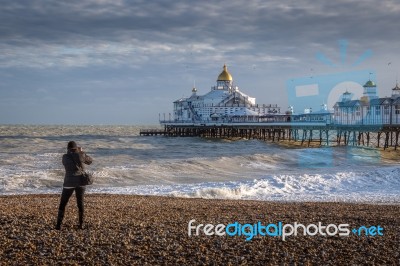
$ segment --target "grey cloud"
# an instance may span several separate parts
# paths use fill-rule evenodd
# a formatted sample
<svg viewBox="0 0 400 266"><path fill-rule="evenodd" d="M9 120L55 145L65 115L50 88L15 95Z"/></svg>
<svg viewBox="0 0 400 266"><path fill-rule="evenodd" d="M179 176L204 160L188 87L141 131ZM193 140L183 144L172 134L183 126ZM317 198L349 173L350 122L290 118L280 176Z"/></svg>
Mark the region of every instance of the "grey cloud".
<svg viewBox="0 0 400 266"><path fill-rule="evenodd" d="M18 60L12 55L24 54L23 50L32 55L40 55L35 49L49 52L49 58L54 57L54 62L41 64L44 66L62 64L69 66L83 66L92 64L111 63L122 63L117 57L129 55L137 59L137 63L152 59L151 55L181 58L184 54L204 51L188 48L190 44L212 47L214 51L209 49L203 52L222 56L243 43L251 44L245 49L234 49L235 52L251 54L257 51L271 56L284 57L296 47L301 47L311 42L320 43L331 43L341 38L353 38L359 42L372 42L388 38L388 31L393 37L392 41L398 42L398 30L394 22L398 15L400 5L393 1L385 0L377 5L375 1L327 1L319 2L308 0L302 0L294 2L267 1L220 1L216 4L209 1L64 1L35 0L33 1L15 1L3 3L0 13L0 36L3 40L0 48L7 53L2 59L3 65L7 65L7 61L12 65ZM74 48L82 52L70 55L63 53L63 46ZM26 60L36 65L34 58Z"/></svg>
<svg viewBox="0 0 400 266"><path fill-rule="evenodd" d="M270 97L282 97L276 93L270 94L266 90L284 89L284 82L286 78L310 74L311 67L317 73L319 69L330 70L325 66L316 66L315 53L322 52L334 60L339 57L337 40L348 39L349 62L353 62L365 49L372 49L375 55L367 63L377 68L385 79L396 74L394 69L400 59L397 51L400 46L400 32L397 23L400 12L400 3L396 0L365 0L361 1L349 0L321 1L304 0L292 1L272 0L230 1L170 1L78 0L60 1L50 0L12 1L0 0L0 74L1 79L0 94L2 99L7 98L10 105L22 97L34 101L38 96L30 92L44 89L61 101L71 90L80 95L94 95L108 98L110 89L115 93L109 98L111 107L120 98L134 98L138 102L149 102L155 94L162 99L169 97L173 100L185 93L189 93L194 79L202 92L213 84L222 64L227 63L240 86L249 87L249 93L266 102L271 101ZM392 69L387 71L387 62L392 61ZM265 88L265 79L272 88ZM393 84L382 84L388 88ZM160 103L170 106L170 102Z"/></svg>
<svg viewBox="0 0 400 266"><path fill-rule="evenodd" d="M138 66L155 61L162 63L174 62L206 64L228 60L235 64L247 62L251 65L266 62L287 62L300 61L312 57L311 49L329 47L338 40L344 38L351 38L351 44L356 47L365 45L369 48L384 50L384 47L399 43L399 37L396 21L400 8L400 4L394 1L384 0L377 5L375 1L313 1L309 0L289 1L220 1L216 3L209 1L121 1L110 0L62 1L40 0L26 1L3 1L0 11L0 50L0 67L24 66L40 68L57 67L115 66L125 65Z"/></svg>
<svg viewBox="0 0 400 266"><path fill-rule="evenodd" d="M341 30L342 26L363 25L370 26L368 30L374 34L378 33L375 28L371 29L374 23L379 23L393 19L398 13L399 4L393 1L381 1L378 6L375 1L323 1L324 4L308 0L296 1L294 5L289 5L280 1L268 1L267 6L261 1L220 1L216 4L206 1L130 1L113 3L115 1L55 1L38 0L34 1L23 1L18 5L18 1L4 3L1 16L2 26L1 35L11 35L15 34L46 39L52 37L56 40L70 37L75 34L94 37L98 39L113 39L118 40L139 35L144 39L166 34L182 33L182 36L171 36L172 39L178 37L199 39L209 37L231 40L242 38L242 34L255 37L259 32L271 33L274 38L286 33L291 34L293 30L305 29L309 27L316 29L332 25Z"/></svg>

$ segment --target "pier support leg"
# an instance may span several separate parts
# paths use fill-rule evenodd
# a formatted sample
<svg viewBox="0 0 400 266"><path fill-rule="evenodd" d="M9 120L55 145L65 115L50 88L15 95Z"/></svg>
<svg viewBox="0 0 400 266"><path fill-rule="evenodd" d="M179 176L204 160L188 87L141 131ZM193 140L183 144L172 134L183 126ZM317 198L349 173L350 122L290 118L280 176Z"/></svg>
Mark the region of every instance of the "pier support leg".
<svg viewBox="0 0 400 266"><path fill-rule="evenodd" d="M378 132L378 134L377 141L378 139L377 144L378 149L380 146L380 142L381 132Z"/></svg>
<svg viewBox="0 0 400 266"><path fill-rule="evenodd" d="M322 145L322 130L319 131L320 135L320 145Z"/></svg>
<svg viewBox="0 0 400 266"><path fill-rule="evenodd" d="M325 131L326 135L326 145L329 146L329 130L327 130Z"/></svg>
<svg viewBox="0 0 400 266"><path fill-rule="evenodd" d="M389 132L385 132L385 136L384 151L387 147L388 149L389 143L389 139L390 135L389 137Z"/></svg>

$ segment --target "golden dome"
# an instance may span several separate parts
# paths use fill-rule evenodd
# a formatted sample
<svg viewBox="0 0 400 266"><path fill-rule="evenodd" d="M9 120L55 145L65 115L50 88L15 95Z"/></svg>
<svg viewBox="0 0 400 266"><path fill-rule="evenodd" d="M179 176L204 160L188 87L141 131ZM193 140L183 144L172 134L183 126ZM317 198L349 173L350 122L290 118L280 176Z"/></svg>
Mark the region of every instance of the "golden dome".
<svg viewBox="0 0 400 266"><path fill-rule="evenodd" d="M373 81L369 80L370 81L367 81L363 87L376 87L376 85Z"/></svg>
<svg viewBox="0 0 400 266"><path fill-rule="evenodd" d="M230 73L228 72L227 67L224 63L223 70L218 77L217 81L232 81L233 79Z"/></svg>

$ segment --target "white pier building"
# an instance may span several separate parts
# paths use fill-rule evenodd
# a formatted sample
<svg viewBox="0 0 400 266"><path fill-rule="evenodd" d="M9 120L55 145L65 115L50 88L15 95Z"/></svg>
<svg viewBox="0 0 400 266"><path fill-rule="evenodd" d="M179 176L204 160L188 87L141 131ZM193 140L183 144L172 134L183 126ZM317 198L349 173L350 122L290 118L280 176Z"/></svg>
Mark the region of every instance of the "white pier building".
<svg viewBox="0 0 400 266"><path fill-rule="evenodd" d="M334 124L351 125L381 125L400 124L400 88L396 81L396 85L392 90L392 97L387 97L379 98L377 94L377 85L369 79L364 86L363 96L359 99L351 100L351 93L347 92L343 93L341 100L334 105Z"/></svg>
<svg viewBox="0 0 400 266"><path fill-rule="evenodd" d="M260 117L268 115L280 114L280 108L275 104L256 104L256 99L247 95L240 91L239 87L234 86L232 75L229 73L226 65L224 65L223 70L218 76L216 86L211 87L211 89L206 95L198 95L196 87L192 89L192 94L190 97L180 98L174 102L174 122L188 123L215 122L258 122Z"/></svg>
<svg viewBox="0 0 400 266"><path fill-rule="evenodd" d="M341 99L334 104L332 113L324 103L319 111L314 111L309 109L303 113L294 114L292 106L288 110L282 113L280 107L276 104L256 104L256 99L245 94L236 86L234 86L232 75L229 73L225 64L223 70L218 76L216 86L211 87L210 91L204 95L198 95L196 87L192 89L192 95L189 97L184 97L174 101L173 119L165 120L165 114L163 122L160 120L161 124L179 124L183 123L197 125L223 125L239 123L243 125L244 123L251 124L295 124L299 123L304 125L308 124L335 125L364 125L368 126L400 124L400 88L398 84L392 89L392 96L381 98L377 95L377 85L369 79L364 86L363 96L359 99L352 99L352 94L348 92L343 93Z"/></svg>

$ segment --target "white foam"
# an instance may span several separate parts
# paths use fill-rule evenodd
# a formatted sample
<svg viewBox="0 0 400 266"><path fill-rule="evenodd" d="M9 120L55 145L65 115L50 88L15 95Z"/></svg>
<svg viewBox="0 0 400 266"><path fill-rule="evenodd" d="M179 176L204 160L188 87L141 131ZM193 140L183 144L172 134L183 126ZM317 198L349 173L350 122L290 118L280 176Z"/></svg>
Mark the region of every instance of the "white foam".
<svg viewBox="0 0 400 266"><path fill-rule="evenodd" d="M360 173L348 172L341 172L330 174L316 174L312 175L308 174L298 175L276 175L250 181L220 182L208 182L192 184L161 185L129 186L121 188L116 187L98 188L94 187L91 191L96 192L150 195L166 195L170 196L215 199L237 199L279 201L333 201L383 203L400 203L400 181L398 177L400 173L398 168L389 167L385 169L380 169L373 172Z"/></svg>
<svg viewBox="0 0 400 266"><path fill-rule="evenodd" d="M131 186L122 184L112 186L105 184L99 184L88 187L88 193L103 193L149 195L159 195L192 198L223 199L237 199L271 201L319 201L352 202L385 203L396 204L400 204L400 181L398 177L400 173L399 168L388 168L377 170L373 172L360 174L352 172L340 172L332 174L326 174L280 175L276 175L250 181L208 182L188 184L146 185ZM24 193L49 193L60 192L55 188L44 188L34 184L28 184L22 179L14 179L12 186L8 183L8 189L1 194L9 194L18 191L19 194Z"/></svg>
<svg viewBox="0 0 400 266"><path fill-rule="evenodd" d="M202 188L186 193L175 192L174 195L179 195L191 197L214 198L239 199L266 200L299 201L335 201L368 202L396 202L400 203L400 188L399 171L396 167L395 169L389 169L377 170L373 173L363 173L364 175L353 173L340 172L335 174L313 175L306 174L298 176L292 175L279 175L273 176L263 179L246 182L234 182L227 184L202 184Z"/></svg>

